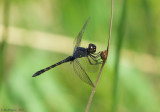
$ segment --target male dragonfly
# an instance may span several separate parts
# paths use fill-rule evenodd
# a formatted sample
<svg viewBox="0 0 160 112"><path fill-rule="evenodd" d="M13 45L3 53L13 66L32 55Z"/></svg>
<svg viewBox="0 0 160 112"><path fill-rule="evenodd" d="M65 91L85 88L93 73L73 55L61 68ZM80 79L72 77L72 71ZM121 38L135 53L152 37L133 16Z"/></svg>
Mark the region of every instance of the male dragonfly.
<svg viewBox="0 0 160 112"><path fill-rule="evenodd" d="M101 58L100 57L100 51L99 53L95 53L96 51L96 45L95 45L91 43L88 46L88 48L80 47L82 37L88 23L90 19L89 17L88 19L84 25L82 29L79 33L77 37L74 42L74 50L72 56L70 56L63 60L46 68L36 72L32 77L35 77L51 69L52 68L53 68L64 63L69 62L73 63L73 67L75 72L79 77L81 80L93 87L94 87L94 85L90 78L87 74L83 67L81 65L78 59L86 57L89 62L89 64L95 66L93 65L101 64L102 62Z"/></svg>

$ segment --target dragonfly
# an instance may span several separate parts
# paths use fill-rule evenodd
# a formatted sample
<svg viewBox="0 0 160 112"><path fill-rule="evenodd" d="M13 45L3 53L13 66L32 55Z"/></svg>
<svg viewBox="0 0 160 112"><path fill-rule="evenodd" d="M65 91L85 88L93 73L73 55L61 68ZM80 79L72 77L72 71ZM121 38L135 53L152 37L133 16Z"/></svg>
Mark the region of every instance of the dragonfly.
<svg viewBox="0 0 160 112"><path fill-rule="evenodd" d="M71 62L72 65L73 63L73 68L75 72L75 74L77 74L80 79L91 86L94 87L94 85L88 74L86 72L79 60L79 59L83 58L87 58L88 61L91 66L98 65L98 64L102 64L102 60L100 56L101 52L95 53L96 51L96 45L91 43L88 46L88 48L80 47L81 42L82 38L83 35L87 25L90 19L89 17L83 26L81 30L76 38L74 42L74 50L72 56L69 56L65 59L44 69L38 71L31 77L35 77L38 76L43 73L57 66L67 62Z"/></svg>

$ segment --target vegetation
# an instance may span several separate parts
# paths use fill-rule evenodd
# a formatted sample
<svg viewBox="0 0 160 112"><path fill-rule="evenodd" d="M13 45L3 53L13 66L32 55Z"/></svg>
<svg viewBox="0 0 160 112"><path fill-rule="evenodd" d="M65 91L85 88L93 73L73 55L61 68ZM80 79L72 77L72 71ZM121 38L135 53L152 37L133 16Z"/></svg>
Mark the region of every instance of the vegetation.
<svg viewBox="0 0 160 112"><path fill-rule="evenodd" d="M89 42L96 43L98 52L106 49L107 39L109 31L111 2L110 0L83 0L79 1L75 0L1 0L0 1L0 79L0 109L21 109L21 111L30 112L82 112L85 110L92 88L78 79L69 63L64 64L49 71L36 78L32 78L32 75L37 71L59 61L72 54L74 38L77 36L87 18L91 18L83 37L82 46L87 47ZM112 35L108 59L103 70L90 108L90 112L110 112L114 107L112 109L113 100L115 100L113 96L116 92L117 112L159 112L160 100L160 73L159 69L160 65L160 43L160 34L159 29L160 17L159 15L160 9L159 5L160 1L146 0L137 1L133 0L127 1L128 0L118 1L114 1L114 11L112 31ZM96 73L89 73L94 83L95 82L98 72ZM118 84L117 91L114 91L114 83L116 80ZM114 77L117 72L118 78Z"/></svg>

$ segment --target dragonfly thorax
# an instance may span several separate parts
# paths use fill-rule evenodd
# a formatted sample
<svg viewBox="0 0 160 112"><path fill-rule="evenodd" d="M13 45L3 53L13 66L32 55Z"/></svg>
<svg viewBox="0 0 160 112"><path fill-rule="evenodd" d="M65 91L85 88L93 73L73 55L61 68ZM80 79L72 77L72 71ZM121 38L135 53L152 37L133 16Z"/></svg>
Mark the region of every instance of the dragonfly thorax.
<svg viewBox="0 0 160 112"><path fill-rule="evenodd" d="M96 45L92 44L89 44L88 47L88 49L87 49L89 53L93 54L94 53L96 52Z"/></svg>

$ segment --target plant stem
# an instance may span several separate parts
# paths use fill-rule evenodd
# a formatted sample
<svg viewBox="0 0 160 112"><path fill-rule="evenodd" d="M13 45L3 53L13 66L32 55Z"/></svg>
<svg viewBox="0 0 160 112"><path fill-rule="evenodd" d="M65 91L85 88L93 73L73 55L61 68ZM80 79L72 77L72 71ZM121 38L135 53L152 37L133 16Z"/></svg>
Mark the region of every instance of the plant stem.
<svg viewBox="0 0 160 112"><path fill-rule="evenodd" d="M107 60L109 48L111 35L112 24L113 12L113 0L111 0L111 18L110 23L109 36L108 40L107 49L101 53L101 57L103 61L101 68L96 80L95 85L93 88L90 96L89 99L85 112L88 112L89 109L93 98L93 96L95 92L98 82L102 72L104 66Z"/></svg>
<svg viewBox="0 0 160 112"><path fill-rule="evenodd" d="M4 69L5 57L5 53L6 41L8 36L8 32L9 20L9 14L10 4L10 0L4 0L4 5L3 20L3 25L4 23L3 27L2 36L2 41L0 45L0 80L1 84L4 78Z"/></svg>
<svg viewBox="0 0 160 112"><path fill-rule="evenodd" d="M111 112L116 112L117 110L117 106L118 98L117 100L118 86L118 80L119 82L118 74L119 76L118 71L119 67L120 53L122 45L122 43L124 35L125 23L126 9L126 1L128 0L124 0L123 4L124 2L123 7L122 14L120 22L118 29L118 35L116 47L116 53L115 66L115 70L114 79L115 77L113 88L113 99L112 108Z"/></svg>
<svg viewBox="0 0 160 112"><path fill-rule="evenodd" d="M96 87L98 83L98 81L101 75L102 70L104 66L105 62L103 62L99 73L95 83L95 86L93 88L90 96L89 99L85 112L88 112L89 108L93 98L94 92L95 94Z"/></svg>

